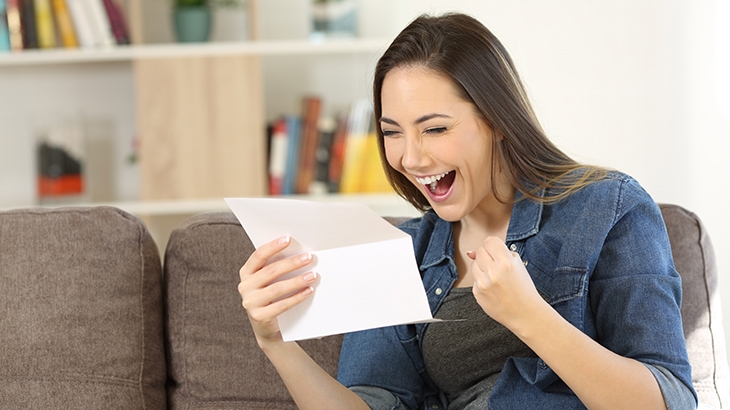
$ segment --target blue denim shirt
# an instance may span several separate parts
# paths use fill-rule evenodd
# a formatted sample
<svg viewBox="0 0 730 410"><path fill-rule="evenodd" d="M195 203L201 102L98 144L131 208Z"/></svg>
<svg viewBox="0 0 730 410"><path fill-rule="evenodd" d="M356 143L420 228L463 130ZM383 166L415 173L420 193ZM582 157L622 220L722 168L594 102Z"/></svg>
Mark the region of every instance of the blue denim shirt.
<svg viewBox="0 0 730 410"><path fill-rule="evenodd" d="M593 183L556 204L542 204L527 200L517 200L514 205L506 238L507 247L520 254L537 289L544 299L570 323L613 352L642 362L656 375L674 377L672 381L659 384L663 387L672 383L679 386L682 403L698 403L691 381L691 368L688 360L680 313L681 283L674 266L665 226L658 206L636 181L624 174L613 173L606 179ZM427 324L415 324L374 329L346 334L340 357L338 381L364 395L387 391L394 402L386 408L396 408L402 404L409 409L445 409L448 403L429 378L421 353L421 340ZM584 409L583 405L562 380L539 358L513 358L506 361L489 399L489 410L510 409ZM432 312L436 312L457 278L451 222L443 221L432 210L423 216L403 223L400 228L412 236L416 257ZM670 393L663 391L670 407Z"/></svg>

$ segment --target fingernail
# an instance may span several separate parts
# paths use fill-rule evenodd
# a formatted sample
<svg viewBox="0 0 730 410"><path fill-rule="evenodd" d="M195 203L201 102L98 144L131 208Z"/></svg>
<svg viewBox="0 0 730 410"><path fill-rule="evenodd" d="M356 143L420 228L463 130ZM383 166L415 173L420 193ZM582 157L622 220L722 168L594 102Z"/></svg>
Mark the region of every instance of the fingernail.
<svg viewBox="0 0 730 410"><path fill-rule="evenodd" d="M475 252L472 250L467 252L467 256L472 259L475 257Z"/></svg>
<svg viewBox="0 0 730 410"><path fill-rule="evenodd" d="M290 240L289 234L285 236L278 239L278 244L282 245L288 243Z"/></svg>
<svg viewBox="0 0 730 410"><path fill-rule="evenodd" d="M311 259L311 255L308 251L307 253L300 255L300 257L299 258L301 262L306 262L310 260Z"/></svg>
<svg viewBox="0 0 730 410"><path fill-rule="evenodd" d="M306 282L313 282L317 277L317 273L315 272L307 272L303 277Z"/></svg>
<svg viewBox="0 0 730 410"><path fill-rule="evenodd" d="M303 295L308 295L312 293L314 289L310 286L310 287L305 288L302 292Z"/></svg>

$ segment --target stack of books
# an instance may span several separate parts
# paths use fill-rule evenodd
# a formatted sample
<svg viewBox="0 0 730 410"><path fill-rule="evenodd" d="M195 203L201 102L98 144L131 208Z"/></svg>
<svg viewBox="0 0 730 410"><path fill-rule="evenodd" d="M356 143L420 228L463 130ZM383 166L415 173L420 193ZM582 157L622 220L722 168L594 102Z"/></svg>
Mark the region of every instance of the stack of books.
<svg viewBox="0 0 730 410"><path fill-rule="evenodd" d="M108 47L130 43L123 0L0 0L0 51L19 51L31 49L70 48L91 48Z"/></svg>
<svg viewBox="0 0 730 410"><path fill-rule="evenodd" d="M355 101L349 110L335 118L321 115L321 99L316 96L303 97L302 115L286 115L274 121L270 126L269 139L269 195L276 195L338 193L360 193L393 192L384 173L378 151L372 105L367 99Z"/></svg>

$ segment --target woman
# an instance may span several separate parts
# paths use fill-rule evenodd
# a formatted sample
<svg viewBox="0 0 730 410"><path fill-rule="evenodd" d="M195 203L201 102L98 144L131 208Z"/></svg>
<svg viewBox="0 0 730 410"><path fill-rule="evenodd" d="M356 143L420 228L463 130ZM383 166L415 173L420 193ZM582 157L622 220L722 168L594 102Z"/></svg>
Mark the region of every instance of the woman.
<svg viewBox="0 0 730 410"><path fill-rule="evenodd" d="M636 181L624 174L576 163L547 140L533 112L511 59L497 39L480 22L459 13L435 17L421 16L400 33L377 64L374 83L374 104L381 155L389 180L398 193L426 214L399 226L413 237L416 256L434 317L445 319L467 319L369 330L345 335L337 380L332 379L294 343L283 343L275 317L311 295L314 272L272 284L273 279L309 264L308 254L267 265L267 261L289 245L286 237L258 248L241 269L241 294L259 344L279 372L300 409L362 409L429 408L468 409L689 409L697 406L682 330L680 312L681 284L672 262L668 239L658 207Z"/></svg>

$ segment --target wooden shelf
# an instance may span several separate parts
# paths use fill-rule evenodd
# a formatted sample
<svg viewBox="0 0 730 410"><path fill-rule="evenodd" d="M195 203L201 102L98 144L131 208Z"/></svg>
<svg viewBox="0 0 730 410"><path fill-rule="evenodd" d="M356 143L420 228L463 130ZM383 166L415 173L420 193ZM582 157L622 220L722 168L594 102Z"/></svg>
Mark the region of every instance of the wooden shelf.
<svg viewBox="0 0 730 410"><path fill-rule="evenodd" d="M390 41L386 39L328 39L319 41L297 40L283 40L181 44L154 44L91 49L67 49L27 50L20 52L11 52L0 54L0 66L21 66L113 62L130 62L138 59L216 56L274 56L332 54L374 52L385 49Z"/></svg>

